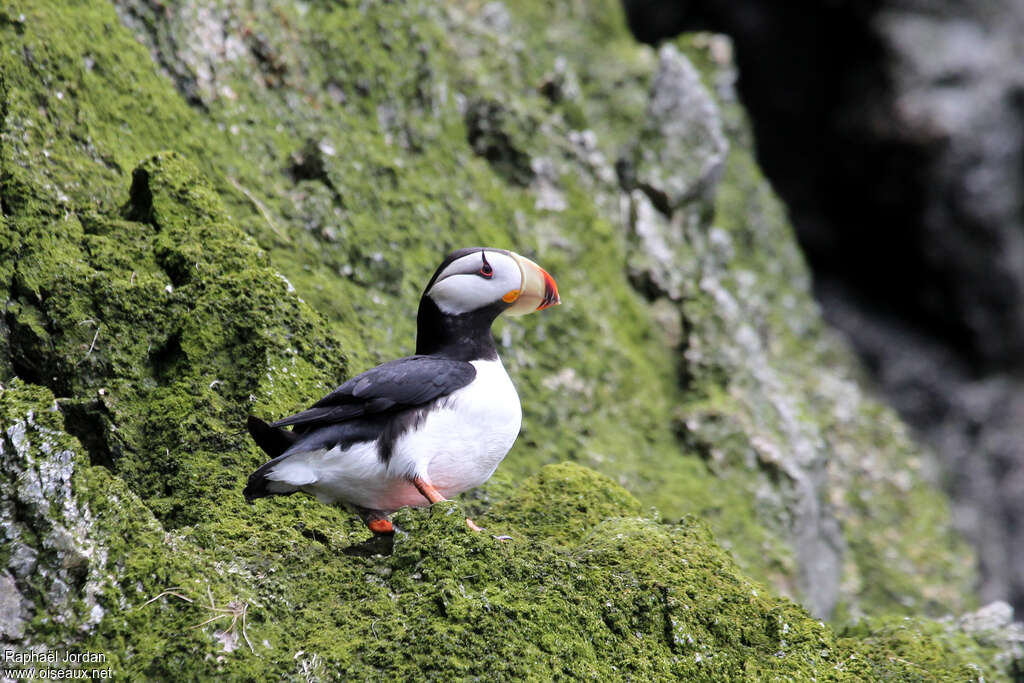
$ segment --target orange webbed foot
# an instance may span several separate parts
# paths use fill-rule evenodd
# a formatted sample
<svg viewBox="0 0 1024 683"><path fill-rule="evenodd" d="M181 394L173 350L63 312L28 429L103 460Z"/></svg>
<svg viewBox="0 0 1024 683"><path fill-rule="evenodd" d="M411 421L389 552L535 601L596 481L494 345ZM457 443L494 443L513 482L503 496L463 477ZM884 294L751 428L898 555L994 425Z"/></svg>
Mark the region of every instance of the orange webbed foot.
<svg viewBox="0 0 1024 683"><path fill-rule="evenodd" d="M367 522L368 528L375 534L380 534L382 535L394 533L394 528L392 522L387 519L375 519Z"/></svg>

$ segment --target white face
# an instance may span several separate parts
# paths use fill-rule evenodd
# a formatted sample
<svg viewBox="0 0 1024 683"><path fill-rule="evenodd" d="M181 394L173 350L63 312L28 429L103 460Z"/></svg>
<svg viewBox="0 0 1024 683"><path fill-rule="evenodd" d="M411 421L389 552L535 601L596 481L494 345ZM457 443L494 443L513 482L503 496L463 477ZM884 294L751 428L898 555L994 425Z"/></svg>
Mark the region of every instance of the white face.
<svg viewBox="0 0 1024 683"><path fill-rule="evenodd" d="M519 295L523 286L523 273L517 261L506 253L485 249L480 249L455 260L441 272L427 293L442 312L451 315L467 313L501 301L512 303Z"/></svg>

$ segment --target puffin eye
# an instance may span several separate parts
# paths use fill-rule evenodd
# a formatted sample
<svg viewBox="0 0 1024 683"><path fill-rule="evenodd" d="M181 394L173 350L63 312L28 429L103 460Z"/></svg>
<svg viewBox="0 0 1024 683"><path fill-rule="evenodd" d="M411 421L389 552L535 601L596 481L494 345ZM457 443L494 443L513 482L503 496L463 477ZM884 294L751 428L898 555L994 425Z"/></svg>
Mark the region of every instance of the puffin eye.
<svg viewBox="0 0 1024 683"><path fill-rule="evenodd" d="M478 274L487 279L491 279L493 276L493 269L486 259L485 255L482 254L483 263L481 267L478 272Z"/></svg>

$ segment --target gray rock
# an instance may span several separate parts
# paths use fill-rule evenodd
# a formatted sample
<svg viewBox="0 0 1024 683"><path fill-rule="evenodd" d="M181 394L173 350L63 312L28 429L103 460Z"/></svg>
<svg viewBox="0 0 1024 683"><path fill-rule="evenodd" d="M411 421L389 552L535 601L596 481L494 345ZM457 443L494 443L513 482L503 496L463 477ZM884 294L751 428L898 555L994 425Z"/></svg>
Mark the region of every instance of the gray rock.
<svg viewBox="0 0 1024 683"><path fill-rule="evenodd" d="M760 179L736 172L721 179L728 150L720 107L700 84L688 60L674 48L662 48L642 136L618 169L628 199L629 272L632 285L654 302L672 301L680 316L683 373L696 399L679 409L681 439L692 451L704 454L710 469L724 479L742 479L755 508L786 540L796 574L792 592L816 615L828 616L840 600L855 614L867 607L852 595L859 571L871 572L865 546L892 563L908 568L919 561L885 543L881 530L905 522L908 511L884 502L887 496L905 497L920 489L920 456L898 427L894 440L876 450L853 447L851 437L864 431L865 413L876 410L841 363L827 360L837 351L815 326L806 324L816 313L800 254L788 244L783 212ZM790 343L798 344L805 359L820 358L813 374L780 351ZM732 204L718 196L711 206L690 190L700 187L730 193ZM671 150L684 139L686 149L697 150L685 164ZM859 495L872 496L877 501L865 518L856 500ZM723 379L727 396L713 399L702 394ZM666 123L676 109L687 108L689 115ZM728 133L741 139L745 130L741 123ZM728 60L715 75L734 73ZM729 97L731 88L722 88L718 97ZM850 545L858 547L858 557L850 556ZM883 424L896 425L890 416L884 417Z"/></svg>
<svg viewBox="0 0 1024 683"><path fill-rule="evenodd" d="M995 648L997 663L1007 671L1014 661L1024 663L1024 622L1014 621L1014 609L1005 601L995 601L973 612L962 615L955 621L956 626L962 631L972 636L982 645Z"/></svg>
<svg viewBox="0 0 1024 683"><path fill-rule="evenodd" d="M720 177L729 146L722 129L722 119L715 101L701 81L700 75L689 60L672 44L660 48L658 68L652 86L645 125L636 144L626 154L626 162L631 165L629 185L634 183L647 194L658 209L670 214L690 201L711 196Z"/></svg>
<svg viewBox="0 0 1024 683"><path fill-rule="evenodd" d="M25 579L35 571L37 565L38 553L34 548L18 541L11 541L11 555L8 561L8 566L17 578Z"/></svg>
<svg viewBox="0 0 1024 683"><path fill-rule="evenodd" d="M4 631L14 639L24 619L16 615L30 613L27 601L20 611L13 604L23 600L15 583L15 577L41 589L42 608L56 623L81 624L86 629L99 622L104 612L96 598L105 580L102 571L106 565L107 552L93 538L90 513L87 506L73 495L71 482L77 455L68 448L68 436L37 423L35 413L30 412L8 426L0 439L0 538L11 550L5 570L0 576L12 587L15 597L2 605ZM22 538L35 538L38 545L32 547L24 544Z"/></svg>
<svg viewBox="0 0 1024 683"><path fill-rule="evenodd" d="M678 264L678 258L686 249L682 228L682 214L669 219L658 211L645 193L639 190L633 190L628 194L630 210L629 232L634 248L631 253L629 263L630 278L634 286L653 300L663 295L676 302L682 299L685 274Z"/></svg>
<svg viewBox="0 0 1024 683"><path fill-rule="evenodd" d="M24 634L24 626L27 619L22 596L13 577L7 572L0 572L0 637L3 641L20 640Z"/></svg>

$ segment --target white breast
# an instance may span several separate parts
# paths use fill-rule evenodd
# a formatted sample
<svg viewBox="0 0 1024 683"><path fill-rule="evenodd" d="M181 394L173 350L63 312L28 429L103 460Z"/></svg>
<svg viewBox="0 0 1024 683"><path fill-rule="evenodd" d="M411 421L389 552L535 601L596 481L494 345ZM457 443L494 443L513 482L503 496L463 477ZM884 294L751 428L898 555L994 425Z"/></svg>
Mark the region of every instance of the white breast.
<svg viewBox="0 0 1024 683"><path fill-rule="evenodd" d="M521 426L521 407L518 395L500 360L472 361L478 372L473 382L443 399L437 409L429 413L422 426L400 437L395 445L394 454L389 464L389 472L398 476L422 475L447 497L480 485L490 477L515 442Z"/></svg>
<svg viewBox="0 0 1024 683"><path fill-rule="evenodd" d="M491 476L518 436L521 425L521 408L518 395L500 360L472 361L478 373L471 383L440 400L436 408L428 413L422 424L399 437L395 442L390 461L386 465L379 460L376 441L358 443L345 450L339 448L295 454L266 475L273 483L269 489L276 492L304 490L326 503L343 502L370 509L390 511L405 506L423 506L429 503L410 482L411 477L420 476L433 484L446 498L482 484Z"/></svg>

